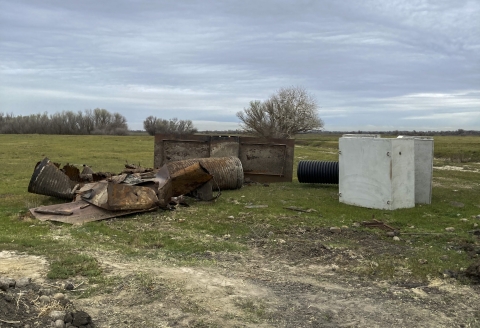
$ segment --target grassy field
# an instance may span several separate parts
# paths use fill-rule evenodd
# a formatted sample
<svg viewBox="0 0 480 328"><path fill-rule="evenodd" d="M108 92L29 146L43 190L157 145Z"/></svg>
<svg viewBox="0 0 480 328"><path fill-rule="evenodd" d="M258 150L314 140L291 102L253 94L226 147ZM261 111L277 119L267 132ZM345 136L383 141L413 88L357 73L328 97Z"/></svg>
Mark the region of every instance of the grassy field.
<svg viewBox="0 0 480 328"><path fill-rule="evenodd" d="M199 260L198 255L208 251L241 253L256 245L256 241L261 240L263 245L272 246L279 235L288 236L287 232L304 227L320 230L335 226L348 226L351 230L354 223L369 220L374 216L405 233L397 243L380 230L355 228L359 233L366 233L394 248L409 249L404 252L376 252L366 249L369 260L377 264L373 267L350 267L351 273L394 280L400 267L408 271L410 278L422 281L433 276L441 277L445 270L460 271L472 262L465 245L478 245L478 238L469 233L479 221L473 217L480 214L480 137L435 137L435 167L451 167L459 170L434 170L432 204L393 211L376 210L345 205L338 202L338 186L299 184L295 177L292 183L271 184L267 187L259 184L232 191L224 191L216 202L191 202L191 206L167 212L160 211L75 226L37 221L27 216L28 208L61 202L57 199L28 193L27 188L35 164L47 155L53 162L90 165L94 170L120 172L125 162L140 164L148 168L153 165L154 139L150 136L58 136L36 135L0 135L0 250L15 250L45 256L50 262L49 278L65 278L82 275L101 282L102 272L90 250L100 249L135 257L159 258L194 265L200 261L204 264L209 260ZM299 160L338 160L338 136L302 135L296 140L294 172ZM332 248L350 248L362 251L362 246L347 235L341 234L325 242ZM294 206L313 210L308 213L292 212L286 206ZM248 204L269 206L267 208L245 209ZM455 232L446 232L445 227L455 227Z"/></svg>

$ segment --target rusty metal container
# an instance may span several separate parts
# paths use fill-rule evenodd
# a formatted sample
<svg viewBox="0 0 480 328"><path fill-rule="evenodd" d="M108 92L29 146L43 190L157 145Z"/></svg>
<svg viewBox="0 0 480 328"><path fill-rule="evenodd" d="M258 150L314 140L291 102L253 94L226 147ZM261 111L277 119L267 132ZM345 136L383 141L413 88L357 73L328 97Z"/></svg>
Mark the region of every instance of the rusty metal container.
<svg viewBox="0 0 480 328"><path fill-rule="evenodd" d="M154 167L159 168L165 164L170 162L191 159L235 156L240 159L244 172L245 177L258 182L291 182L293 177L294 139L269 139L248 137L228 136L185 135L155 134Z"/></svg>
<svg viewBox="0 0 480 328"><path fill-rule="evenodd" d="M73 181L64 173L47 158L44 158L35 168L28 187L28 192L61 198L70 200L74 198L73 189L77 183Z"/></svg>
<svg viewBox="0 0 480 328"><path fill-rule="evenodd" d="M242 163L238 157L231 156L229 157L205 158L189 159L178 161L170 162L166 164L171 176L173 175L178 171L183 169L196 163L200 163L214 178L214 187L217 183L220 190L231 189L238 189L242 187L244 179Z"/></svg>

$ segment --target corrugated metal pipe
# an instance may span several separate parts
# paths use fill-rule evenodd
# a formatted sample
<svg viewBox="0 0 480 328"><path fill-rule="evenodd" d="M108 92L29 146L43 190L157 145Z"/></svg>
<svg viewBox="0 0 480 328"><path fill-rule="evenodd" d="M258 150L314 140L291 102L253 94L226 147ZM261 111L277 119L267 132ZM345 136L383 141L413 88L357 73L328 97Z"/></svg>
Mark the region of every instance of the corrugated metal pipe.
<svg viewBox="0 0 480 328"><path fill-rule="evenodd" d="M297 175L299 183L309 183L332 184L339 184L339 163L331 161L317 161L309 160L307 161L300 161L297 168Z"/></svg>
<svg viewBox="0 0 480 328"><path fill-rule="evenodd" d="M244 176L242 164L239 158L231 156L233 157L221 157L215 158L215 157L195 159L189 159L167 163L166 165L171 175L181 169L183 169L195 163L200 163L214 178L216 183L221 190L230 189L238 189L242 187L244 179Z"/></svg>
<svg viewBox="0 0 480 328"><path fill-rule="evenodd" d="M28 188L28 192L67 199L73 199L74 197L73 189L77 183L73 181L53 163L48 158L44 158L41 162L37 163L30 181Z"/></svg>

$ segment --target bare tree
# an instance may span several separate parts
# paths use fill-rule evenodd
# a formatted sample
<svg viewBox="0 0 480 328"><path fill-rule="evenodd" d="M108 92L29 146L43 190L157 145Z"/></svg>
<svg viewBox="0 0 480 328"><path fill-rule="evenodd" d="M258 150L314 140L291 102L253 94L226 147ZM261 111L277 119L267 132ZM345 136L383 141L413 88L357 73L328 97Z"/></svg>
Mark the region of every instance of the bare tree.
<svg viewBox="0 0 480 328"><path fill-rule="evenodd" d="M178 120L177 118L173 118L168 120L164 119L160 119L156 117L150 116L145 119L144 124L144 128L150 135L154 135L158 133L168 134L166 133L175 134L191 134L197 132L197 130L194 126L191 120Z"/></svg>
<svg viewBox="0 0 480 328"><path fill-rule="evenodd" d="M143 123L144 124L144 128L149 135L155 135L155 129L157 118L153 116L148 116Z"/></svg>
<svg viewBox="0 0 480 328"><path fill-rule="evenodd" d="M321 128L324 126L324 122L318 116L317 112L318 106L316 101L304 88L298 87L290 87L281 89L267 100L262 102L257 100L250 102L250 106L242 112L238 112L237 116L243 123L241 127L245 132L250 133L267 138L293 138L295 134Z"/></svg>
<svg viewBox="0 0 480 328"><path fill-rule="evenodd" d="M92 110L90 109L86 109L83 116L81 126L82 124L82 130L87 134L91 134L95 127L94 120L94 115Z"/></svg>

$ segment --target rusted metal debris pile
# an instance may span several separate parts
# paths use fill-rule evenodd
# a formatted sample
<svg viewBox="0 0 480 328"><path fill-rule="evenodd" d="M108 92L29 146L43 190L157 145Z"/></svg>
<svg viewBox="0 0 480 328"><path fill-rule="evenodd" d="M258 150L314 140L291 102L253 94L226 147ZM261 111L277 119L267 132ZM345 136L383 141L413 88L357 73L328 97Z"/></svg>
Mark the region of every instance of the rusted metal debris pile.
<svg viewBox="0 0 480 328"><path fill-rule="evenodd" d="M68 203L45 206L30 209L31 214L40 220L50 220L76 224L116 217L129 214L154 210L158 208L169 209L172 198L187 194L202 200L212 200L220 196L220 190L227 189L239 189L243 184L243 171L242 164L238 157L220 157L212 158L189 159L167 163L159 169L150 169L128 164L123 172L119 174L114 174L106 172L95 172L85 164L81 172L75 165L68 164L60 168L60 164L56 164L45 158L36 165L28 188L29 192L56 197L73 201Z"/></svg>

